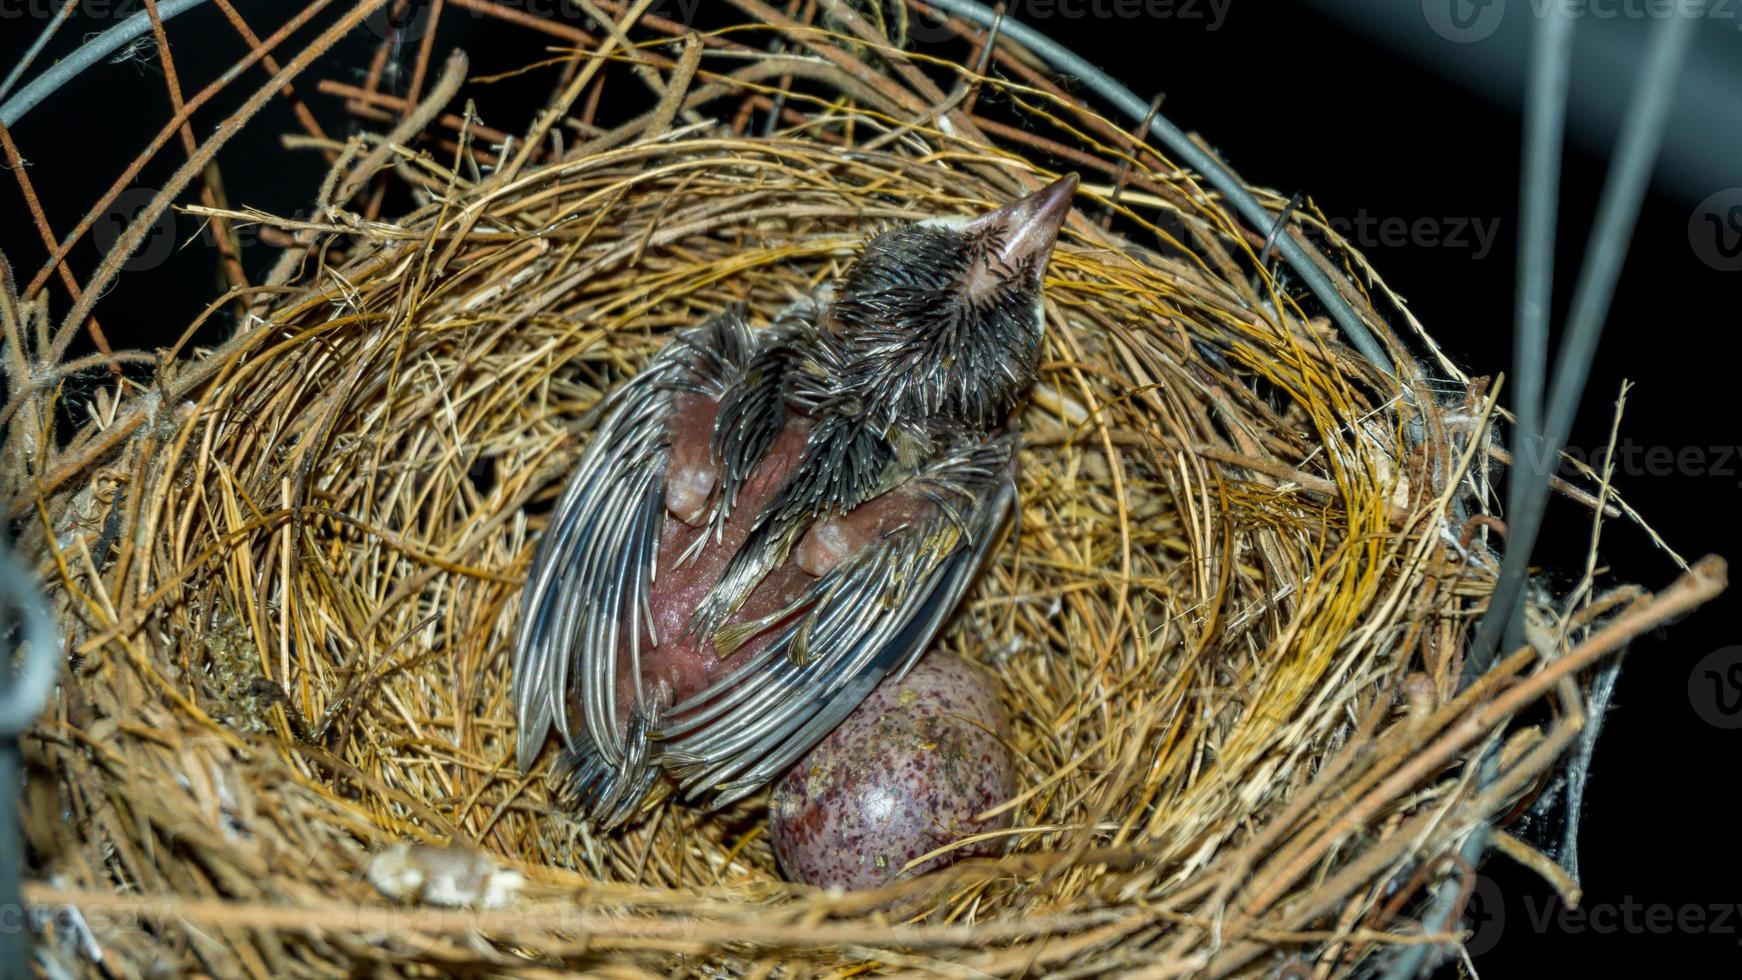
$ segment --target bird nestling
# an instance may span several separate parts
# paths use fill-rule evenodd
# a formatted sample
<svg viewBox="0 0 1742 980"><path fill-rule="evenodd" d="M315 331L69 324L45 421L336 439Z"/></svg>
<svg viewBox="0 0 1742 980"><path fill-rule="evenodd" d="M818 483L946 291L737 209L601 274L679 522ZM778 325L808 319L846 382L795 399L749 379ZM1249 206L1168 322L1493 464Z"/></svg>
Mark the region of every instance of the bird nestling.
<svg viewBox="0 0 1742 980"><path fill-rule="evenodd" d="M691 796L709 792L716 807L746 796L779 774L843 720L887 674L904 672L923 652L966 590L1015 500L1016 412L1030 389L1043 338L1042 280L1078 180L1071 174L1017 201L974 218L945 217L907 224L872 238L838 281L759 331L730 311L681 334L605 402L601 423L555 510L530 568L512 673L520 766L530 768L554 725L563 745L568 789L581 809L606 827L628 818L663 768Z"/></svg>

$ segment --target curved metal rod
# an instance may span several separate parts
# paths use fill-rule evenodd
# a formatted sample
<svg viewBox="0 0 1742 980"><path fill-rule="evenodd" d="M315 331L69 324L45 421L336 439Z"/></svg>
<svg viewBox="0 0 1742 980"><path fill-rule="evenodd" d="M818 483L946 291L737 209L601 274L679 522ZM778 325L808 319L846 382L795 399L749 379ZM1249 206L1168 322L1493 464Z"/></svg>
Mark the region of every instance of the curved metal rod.
<svg viewBox="0 0 1742 980"><path fill-rule="evenodd" d="M152 29L149 13L141 11L94 37L67 57L49 68L0 106L0 125L10 128L42 101L86 69ZM202 4L208 0L160 0L157 7L160 18L166 20Z"/></svg>
<svg viewBox="0 0 1742 980"><path fill-rule="evenodd" d="M1547 354L1562 151L1569 91L1574 19L1562 9L1548 12L1534 36L1525 106L1525 145L1520 177L1520 222L1512 373L1508 378L1515 419L1512 437L1513 477L1507 483L1506 514L1510 518L1523 512L1530 489L1528 476L1538 467L1554 470L1543 452L1543 393L1547 380ZM1516 602L1506 620L1508 649L1522 640L1523 606ZM1478 654L1465 664L1485 670L1492 658Z"/></svg>
<svg viewBox="0 0 1742 980"><path fill-rule="evenodd" d="M1663 133L1675 84L1694 30L1704 14L1704 0L1696 0L1691 7L1661 21L1650 44L1617 145L1614 165L1605 180L1594 226L1575 291L1565 339L1558 354L1551 399L1539 446L1544 455L1539 464L1519 473L1526 460L1515 459L1513 480L1524 482L1523 510L1512 515L1502 570L1490 608L1479 623L1467 664L1477 671L1485 668L1515 611L1547 499L1552 464L1568 434L1584 386ZM1455 876L1439 883L1422 924L1427 932L1443 932L1460 913L1461 883ZM1385 974L1386 980L1408 980L1419 975L1434 947L1424 944L1406 948ZM1486 818L1475 825L1457 854L1472 867L1486 850L1492 829ZM1477 763L1477 784L1487 786L1499 772L1497 748L1491 748ZM1557 98L1564 106L1567 83L1564 75L1557 85L1532 86L1530 98ZM1535 108L1527 118L1533 127L1564 121L1564 115ZM1548 142L1546 135L1531 133L1526 146L1539 148ZM1553 4L1553 12L1538 30L1550 32L1552 20L1566 14ZM1523 241L1523 247L1543 248L1541 236Z"/></svg>
<svg viewBox="0 0 1742 980"><path fill-rule="evenodd" d="M59 10L49 24L38 36L31 46L0 82L0 102L4 100L21 77L68 19L76 7L76 0L69 0Z"/></svg>
<svg viewBox="0 0 1742 980"><path fill-rule="evenodd" d="M1508 539L1494 606L1480 622L1469 663L1479 669L1492 657L1503 632L1511 639L1522 637L1515 624L1518 598L1547 501L1554 462L1571 432L1574 415L1580 401L1661 140L1677 78L1695 27L1703 15L1704 3L1698 0L1687 12L1664 19L1653 37L1618 141L1614 164L1605 181L1589 243L1575 288L1564 339L1557 358L1550 396L1535 459L1514 458L1514 480L1524 485L1517 510L1508 514Z"/></svg>
<svg viewBox="0 0 1742 980"><path fill-rule="evenodd" d="M14 608L22 621L23 638L27 651L15 674L9 667L0 678L0 739L12 738L26 730L43 707L56 679L60 646L51 616L32 576L4 546L0 544L0 601Z"/></svg>
<svg viewBox="0 0 1742 980"><path fill-rule="evenodd" d="M24 924L21 889L24 851L19 838L18 794L23 784L19 748L13 739L28 728L45 703L58 673L60 646L52 618L32 576L0 540L0 622L11 620L13 609L20 620L25 648L24 659L15 672L7 657L0 657L0 913L11 917L14 924ZM31 954L31 931L17 927L0 930L0 975L27 975ZM10 622L0 629L0 636L11 636Z"/></svg>

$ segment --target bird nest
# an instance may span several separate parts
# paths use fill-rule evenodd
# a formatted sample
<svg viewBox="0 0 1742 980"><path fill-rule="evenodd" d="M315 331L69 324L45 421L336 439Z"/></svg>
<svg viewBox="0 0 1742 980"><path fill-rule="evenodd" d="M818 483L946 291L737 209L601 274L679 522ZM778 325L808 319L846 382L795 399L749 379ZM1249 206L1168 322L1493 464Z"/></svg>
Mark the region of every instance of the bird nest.
<svg viewBox="0 0 1742 980"><path fill-rule="evenodd" d="M202 208L217 221L278 226L289 244L271 283L213 305L251 304L241 327L215 347L164 352L150 380L104 381L77 433L55 441L53 369L13 365L6 473L24 548L50 581L72 655L55 703L26 741L32 904L55 908L45 950L65 961L256 976L587 968L638 974L844 975L868 968L961 974L1257 974L1289 961L1339 974L1403 944L1456 939L1456 924L1424 927L1417 916L1437 881L1472 875L1453 855L1474 828L1523 810L1584 719L1578 672L1717 586L1712 565L1657 597L1632 589L1535 609L1529 643L1466 685L1464 648L1493 583L1490 504L1492 392L1445 361L1363 261L1313 210L1252 190L1320 260L1394 360L1372 364L1276 275L1264 239L1190 172L1058 88L1017 48L956 20L968 69L899 50L850 13L823 32L746 3L776 26L676 41L672 24L632 17L567 54L562 89L528 134L493 145L476 117L442 111L465 75L457 57L391 134L328 145L337 162L309 221ZM896 221L985 210L1072 168L1085 179L1046 282L1046 352L1023 420L1019 519L938 643L995 669L1021 770L1003 851L867 892L826 892L782 881L767 838L765 793L711 814L659 793L624 830L601 834L558 803L544 770L517 770L508 667L521 587L541 526L587 439L593 408L681 328L733 307L760 322L839 271L868 232ZM577 115L600 77L650 86L649 104L613 128ZM8 356L45 349L47 305L6 285ZM422 203L397 218L369 217L353 199L389 182ZM1477 781L1470 762L1496 745L1497 774ZM1501 845L1554 875L1551 864L1500 831ZM786 52L757 61L772 35Z"/></svg>

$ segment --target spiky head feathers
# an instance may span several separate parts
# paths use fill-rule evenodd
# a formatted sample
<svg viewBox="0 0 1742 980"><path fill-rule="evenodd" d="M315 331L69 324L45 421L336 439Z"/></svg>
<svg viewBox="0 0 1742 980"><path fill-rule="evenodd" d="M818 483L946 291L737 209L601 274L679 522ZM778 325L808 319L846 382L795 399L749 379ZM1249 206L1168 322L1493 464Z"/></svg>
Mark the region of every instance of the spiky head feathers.
<svg viewBox="0 0 1742 980"><path fill-rule="evenodd" d="M1042 341L1042 279L1077 180L1073 174L1011 204L975 218L940 218L902 226L873 238L843 276L822 324L841 389L884 423L924 429L966 425L983 432L1001 425L1031 384Z"/></svg>

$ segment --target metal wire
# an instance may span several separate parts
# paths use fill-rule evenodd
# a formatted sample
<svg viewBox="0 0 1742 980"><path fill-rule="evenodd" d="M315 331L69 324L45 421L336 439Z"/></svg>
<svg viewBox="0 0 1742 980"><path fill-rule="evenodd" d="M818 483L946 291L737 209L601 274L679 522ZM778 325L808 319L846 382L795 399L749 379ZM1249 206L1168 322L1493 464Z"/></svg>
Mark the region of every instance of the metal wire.
<svg viewBox="0 0 1742 980"><path fill-rule="evenodd" d="M24 654L16 668L0 660L0 976L27 975L31 952L28 922L21 895L23 857L17 810L22 768L17 737L28 728L44 704L56 678L59 648L51 617L31 575L0 542L0 638L11 641L14 622L21 628Z"/></svg>
<svg viewBox="0 0 1742 980"><path fill-rule="evenodd" d="M19 79L44 49L75 9L76 3L68 2L60 8L50 23L37 38L19 61L0 83L0 100L4 100Z"/></svg>
<svg viewBox="0 0 1742 980"><path fill-rule="evenodd" d="M1515 476L1508 483L1507 516L1522 512L1529 489L1525 474L1547 464L1542 445L1543 390L1546 383L1548 340L1562 148L1572 56L1573 16L1561 5L1551 5L1534 39L1526 98L1524 158L1520 176L1520 244L1517 268L1513 368L1509 377L1515 421L1512 450ZM1507 646L1522 637L1523 603L1513 603L1507 619ZM1474 666L1481 655L1466 662ZM1488 658L1481 658L1484 671Z"/></svg>
<svg viewBox="0 0 1742 980"><path fill-rule="evenodd" d="M1548 497L1553 463L1566 439L1583 389L1658 149L1680 66L1706 5L1696 0L1691 6L1659 21L1633 94L1611 171L1607 175L1591 237L1575 290L1566 336L1558 355L1546 424L1540 434L1541 463L1514 458L1513 481L1523 484L1521 511L1509 513L1508 539L1499 582L1470 649L1466 682L1487 668L1501 637L1520 610L1525 574ZM1454 875L1438 885L1423 924L1428 933L1444 932L1460 912L1461 881ZM1561 141L1564 112L1538 104L1528 111L1526 147L1535 152ZM1419 975L1435 947L1423 944L1405 949L1384 976L1389 980L1406 980ZM1530 100L1553 100L1564 107L1569 84L1566 75L1545 65L1542 80L1528 92ZM1551 252L1522 259L1523 267L1541 271L1552 263L1552 237L1524 231L1520 248ZM1474 826L1457 856L1471 867L1487 849L1492 829L1485 819ZM1486 787L1498 774L1497 746L1477 761L1477 786ZM1553 203L1534 202L1526 207L1525 218L1553 218ZM1538 31L1559 31L1557 6L1557 15L1544 19ZM1553 37L1539 44L1536 55L1553 57ZM1520 323L1518 328L1546 329L1545 320ZM1542 188L1525 188L1526 196L1546 194ZM1553 133L1537 131L1554 125ZM1527 162L1527 176L1535 169Z"/></svg>
<svg viewBox="0 0 1742 980"><path fill-rule="evenodd" d="M148 12L141 11L93 37L67 57L49 68L0 106L0 124L10 129L33 108L73 78L130 42L151 30L151 22ZM162 0L157 5L159 18L167 20L208 1L206 0ZM58 25L58 21L50 25L50 32Z"/></svg>

